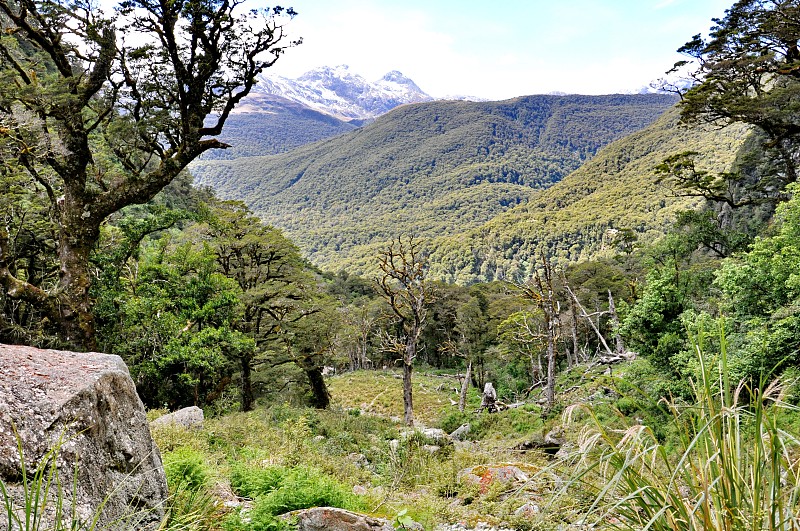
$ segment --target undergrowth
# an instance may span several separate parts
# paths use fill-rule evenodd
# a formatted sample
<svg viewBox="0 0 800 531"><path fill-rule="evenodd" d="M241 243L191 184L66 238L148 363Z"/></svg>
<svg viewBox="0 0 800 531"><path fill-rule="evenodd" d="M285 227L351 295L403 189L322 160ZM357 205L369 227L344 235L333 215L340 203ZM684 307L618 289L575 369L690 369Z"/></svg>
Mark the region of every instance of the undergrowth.
<svg viewBox="0 0 800 531"><path fill-rule="evenodd" d="M708 363L709 357L696 348L700 377L694 384L694 402L666 401L672 420L674 439L665 445L650 426L635 423L622 430L611 430L598 420L591 408L576 406L564 413L568 423L582 408L594 422L583 429L579 442L578 462L568 463L577 468L569 486L593 494L581 521L592 526L637 530L800 530L800 440L795 433L783 429L782 424L787 412L796 414L797 407L787 402L784 385L779 381L750 388L744 381L734 386L728 379L727 352L723 334L716 367Z"/></svg>

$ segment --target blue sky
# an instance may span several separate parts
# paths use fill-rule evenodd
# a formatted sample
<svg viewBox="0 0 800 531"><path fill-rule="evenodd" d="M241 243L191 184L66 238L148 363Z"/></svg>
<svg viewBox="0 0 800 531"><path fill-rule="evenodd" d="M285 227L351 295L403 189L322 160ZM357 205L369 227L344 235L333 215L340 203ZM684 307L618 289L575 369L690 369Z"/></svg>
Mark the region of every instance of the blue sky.
<svg viewBox="0 0 800 531"><path fill-rule="evenodd" d="M291 78L318 66L348 64L351 71L374 81L390 70L399 70L432 96L467 95L491 99L503 99L521 95L559 91L570 93L597 94L633 91L662 76L681 57L674 51L697 33L707 33L713 17L721 17L734 0L496 0L492 2L471 0L287 0L300 14L287 25L292 37L303 36L304 44L288 51L270 71Z"/></svg>

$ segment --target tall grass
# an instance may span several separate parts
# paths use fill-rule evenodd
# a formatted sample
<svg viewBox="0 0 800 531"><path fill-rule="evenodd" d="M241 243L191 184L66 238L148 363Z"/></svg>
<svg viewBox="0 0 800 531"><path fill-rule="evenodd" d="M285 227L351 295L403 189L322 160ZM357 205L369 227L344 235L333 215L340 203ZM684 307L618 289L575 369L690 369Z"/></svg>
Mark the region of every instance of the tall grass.
<svg viewBox="0 0 800 531"><path fill-rule="evenodd" d="M786 411L798 409L785 401L784 386L778 381L752 388L743 383L733 388L728 378L725 337L716 363L710 363L699 347L695 347L699 363L699 379L693 383L694 404L681 404L673 400L667 401L676 435L663 444L649 426L635 425L625 430L610 430L600 424L589 408L589 414L595 421L582 433L577 468L570 485L588 494L589 506L584 522L602 527L643 530L800 530L800 441L797 435L781 429L781 418ZM564 411L568 422L576 412L575 406Z"/></svg>
<svg viewBox="0 0 800 531"><path fill-rule="evenodd" d="M72 487L73 496L69 498L65 497L64 488L57 464L57 459L60 449L64 444L63 435L41 459L35 469L31 471L27 468L21 440L15 429L18 456L20 461L20 476L21 492L15 497L6 483L0 480L0 495L4 515L0 519L0 529L27 531L95 530L101 507L90 521L82 522L77 513L77 504L74 494L77 490L77 469L73 472Z"/></svg>
<svg viewBox="0 0 800 531"><path fill-rule="evenodd" d="M38 461L34 469L27 467L21 438L15 429L18 456L20 464L19 474L14 488L0 479L0 531L104 531L128 529L143 529L145 521L151 519L153 509L130 507L128 512L113 519L105 518L103 512L108 502L117 494L121 484L107 494L88 516L79 514L78 483L78 466L76 462L71 478L64 478L59 469L58 462L61 448L70 441L63 432L60 437ZM198 486L198 481L204 482L205 478L197 479L198 474L191 468L191 473L181 472L189 478L181 478L176 488L171 488L171 495L165 508L166 514L157 529L161 531L190 531L214 529L209 523L219 518L219 505L204 484ZM151 523L146 526L153 529L158 523Z"/></svg>

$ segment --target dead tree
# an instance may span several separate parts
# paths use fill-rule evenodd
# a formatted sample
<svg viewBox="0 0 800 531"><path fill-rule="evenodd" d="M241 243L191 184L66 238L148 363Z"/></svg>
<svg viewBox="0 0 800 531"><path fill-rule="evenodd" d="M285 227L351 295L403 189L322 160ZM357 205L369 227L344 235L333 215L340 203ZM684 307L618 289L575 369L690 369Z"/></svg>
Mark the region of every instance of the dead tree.
<svg viewBox="0 0 800 531"><path fill-rule="evenodd" d="M555 394L556 350L556 344L560 335L560 304L556 298L553 286L553 273L551 265L548 259L542 254L541 259L543 269L534 271L533 278L528 282L519 286L525 296L534 301L542 311L546 322L547 382L545 388L545 397L547 408L554 406Z"/></svg>
<svg viewBox="0 0 800 531"><path fill-rule="evenodd" d="M619 356L624 355L626 351L621 335L619 333L619 329L620 325L619 320L611 290L608 290L609 306L609 313L614 333L615 345L615 353Z"/></svg>
<svg viewBox="0 0 800 531"><path fill-rule="evenodd" d="M402 334L398 343L402 344L404 415L405 425L413 426L412 367L417 354L418 342L425 323L427 308L433 299L433 289L426 279L428 268L427 260L420 250L420 243L410 236L406 241L398 237L379 256L379 266L383 274L377 281L381 294L389 305L396 319Z"/></svg>
<svg viewBox="0 0 800 531"><path fill-rule="evenodd" d="M581 316L586 319L597 336L600 342L609 356L614 356L614 354L608 345L604 337L592 319L592 315L588 314L571 288L565 283L565 288L573 303L581 312Z"/></svg>

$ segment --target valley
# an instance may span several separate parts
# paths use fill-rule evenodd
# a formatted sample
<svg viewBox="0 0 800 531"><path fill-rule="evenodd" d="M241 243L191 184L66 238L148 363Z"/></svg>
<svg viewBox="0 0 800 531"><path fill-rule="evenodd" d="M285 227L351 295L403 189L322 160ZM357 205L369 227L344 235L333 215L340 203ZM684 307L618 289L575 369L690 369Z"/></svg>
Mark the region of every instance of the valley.
<svg viewBox="0 0 800 531"><path fill-rule="evenodd" d="M369 262L379 248L394 237L410 234L445 245L448 238L459 240L470 230L477 230L518 205L528 204L539 192L562 180L609 144L652 123L676 102L671 96L648 95L618 96L531 96L503 102L432 102L400 107L355 131L277 155L197 162L191 169L199 184L213 187L223 197L244 201L266 221L284 230L316 265L333 270L347 265L354 273L371 273ZM492 280L495 276L468 273L463 269L480 271L483 265L477 260L448 273L440 267L443 280ZM577 196L554 199L550 204L571 203ZM493 254L488 245L473 250L483 256ZM649 136L671 134L661 125L658 133L652 131ZM512 231L503 237L525 237ZM585 174L575 179L595 180Z"/></svg>
<svg viewBox="0 0 800 531"><path fill-rule="evenodd" d="M800 0L740 0L719 14L706 34L685 22L707 3L685 2L569 5L519 3L514 10L412 2L387 12L387 3L320 3L304 61L302 37L290 31L297 10L209 0L121 3L114 12L82 1L0 0L0 362L0 529L35 531L397 531L549 531L582 530L798 531L800 521ZM499 99L430 96L520 86L639 86L660 56L648 44L668 42L684 38L675 66L648 88L624 94L506 93ZM343 66L350 53L386 63L390 56L437 88L429 94L399 70ZM324 55L340 66L306 67ZM446 93L437 82L469 80ZM519 46L522 38L538 37L537 46Z"/></svg>

